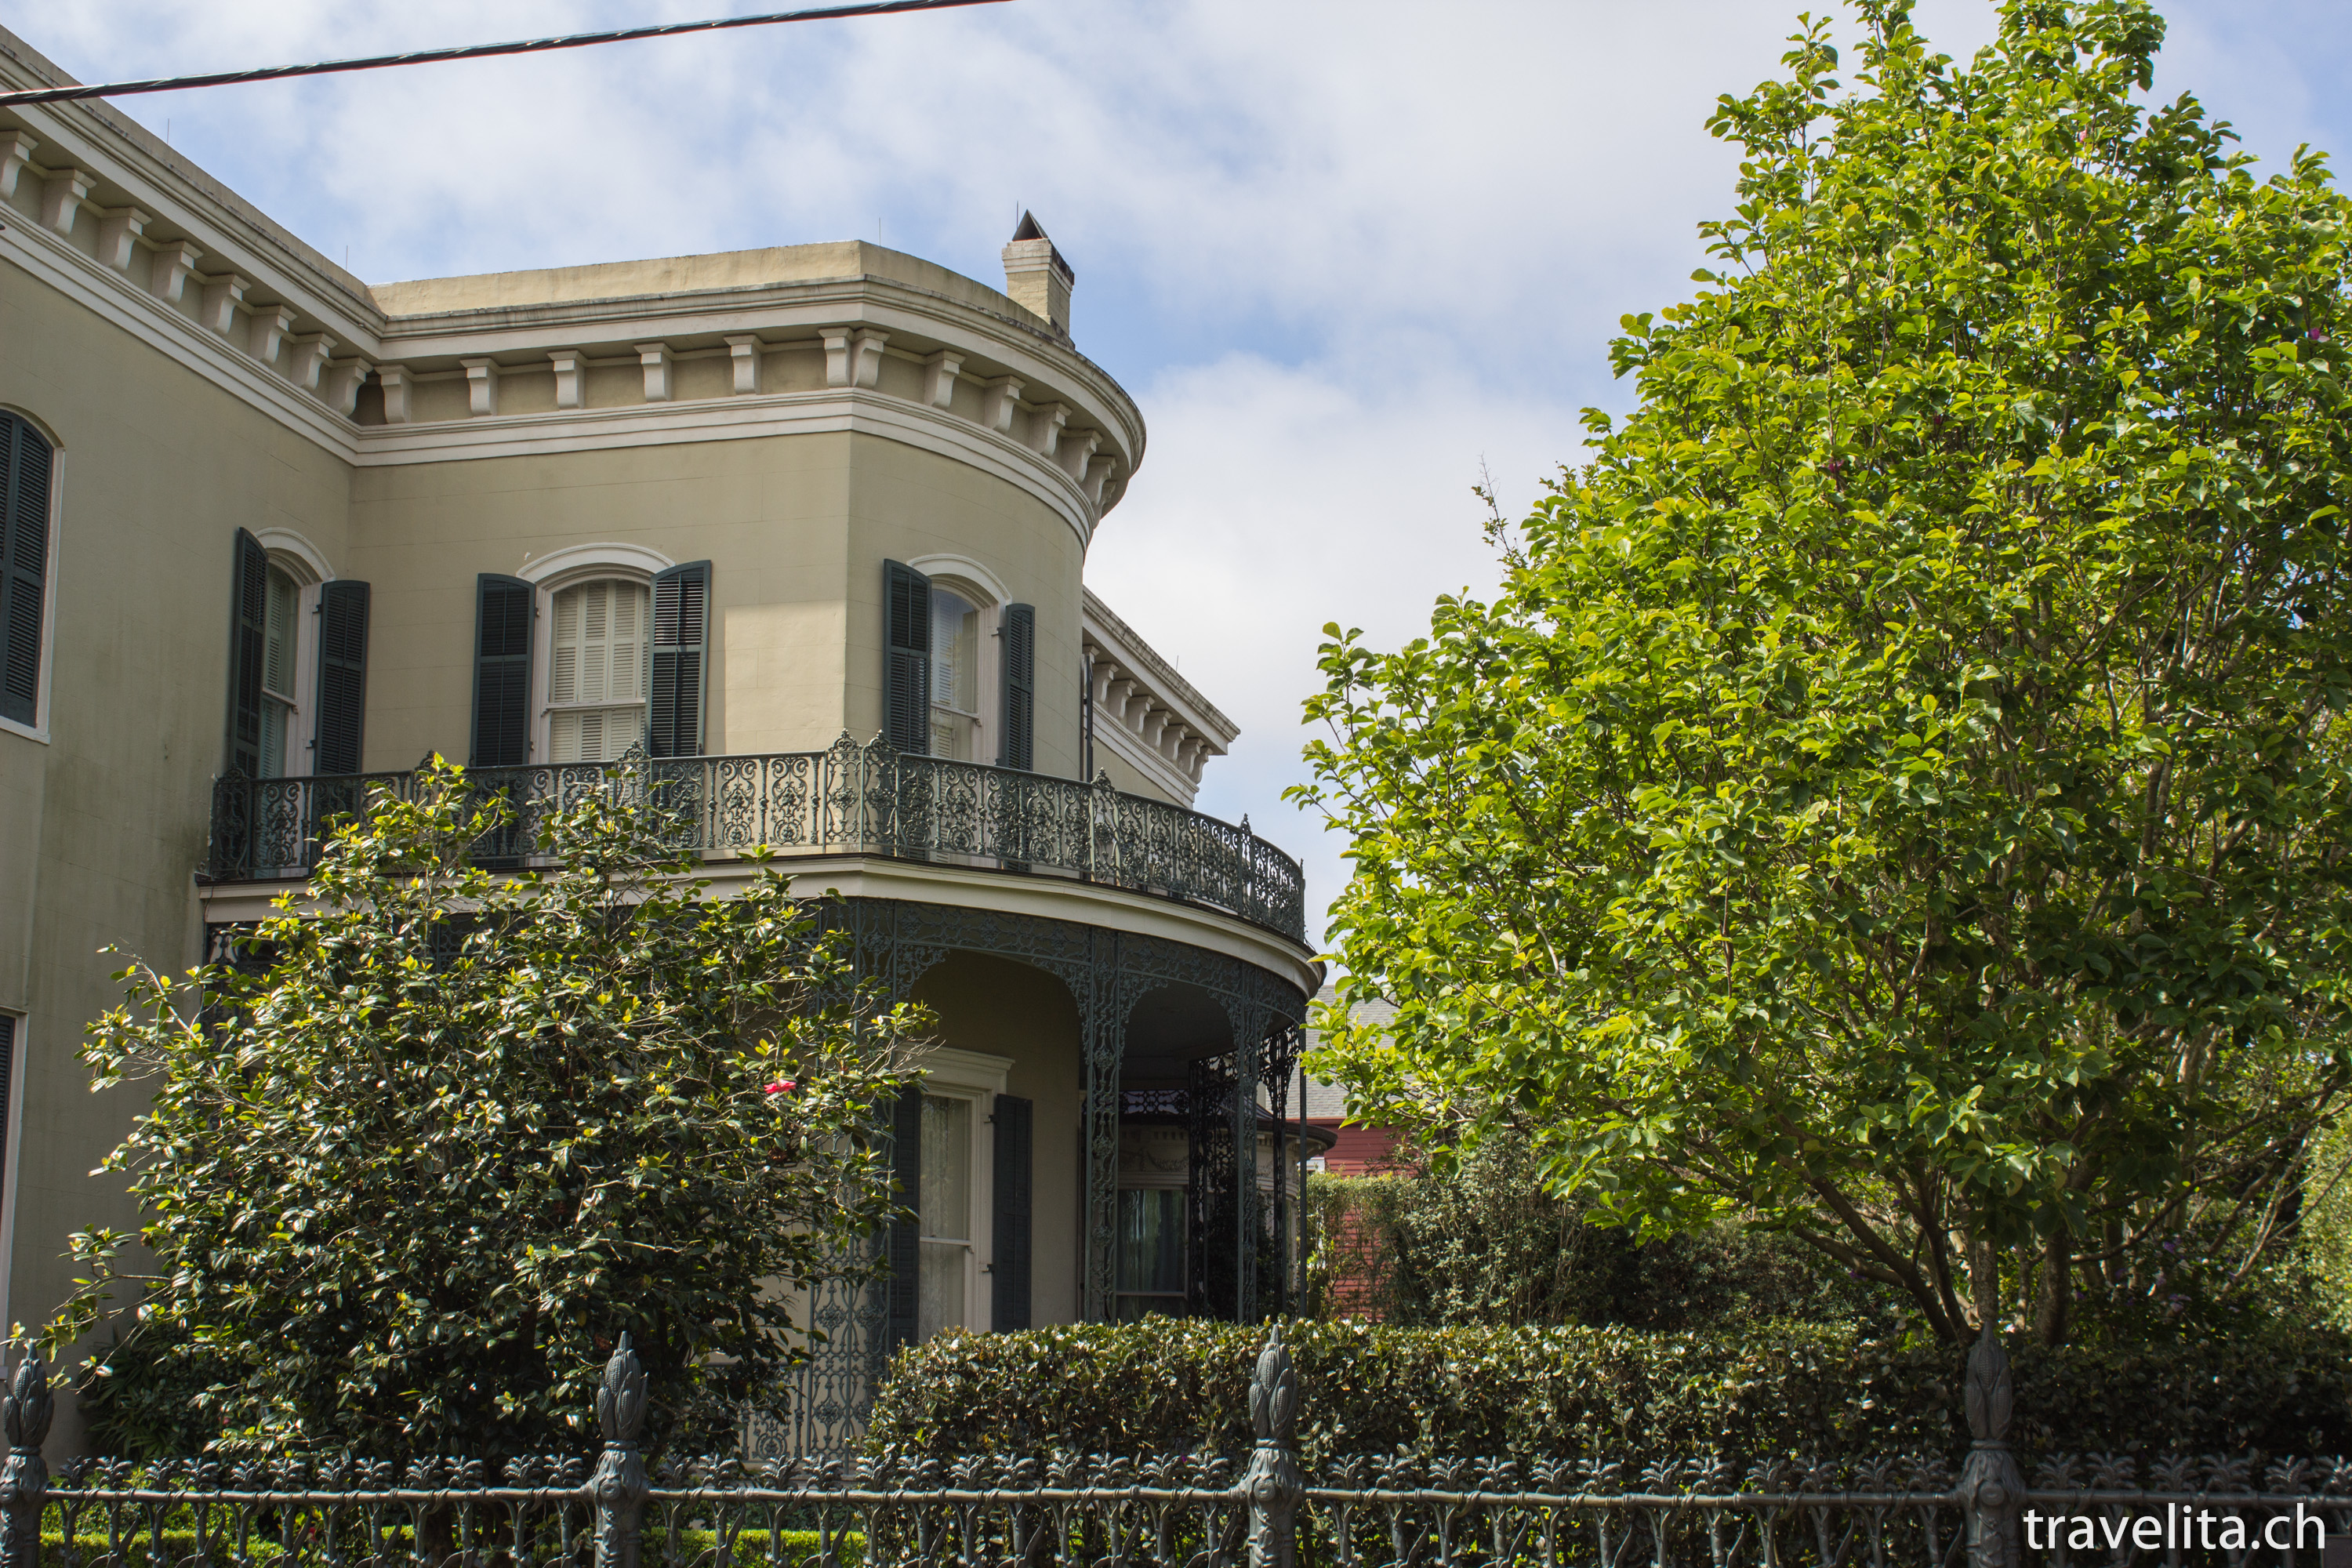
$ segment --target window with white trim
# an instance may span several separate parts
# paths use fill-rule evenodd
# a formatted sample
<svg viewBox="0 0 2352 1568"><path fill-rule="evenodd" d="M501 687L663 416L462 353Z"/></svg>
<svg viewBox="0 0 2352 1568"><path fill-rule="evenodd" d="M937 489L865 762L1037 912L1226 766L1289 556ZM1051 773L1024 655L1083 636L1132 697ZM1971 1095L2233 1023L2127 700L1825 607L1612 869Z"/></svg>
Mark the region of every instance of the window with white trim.
<svg viewBox="0 0 2352 1568"><path fill-rule="evenodd" d="M980 610L971 600L935 581L931 589L930 662L931 755L974 761L975 738L982 722L980 709Z"/></svg>
<svg viewBox="0 0 2352 1568"><path fill-rule="evenodd" d="M922 1143L919 1203L919 1283L917 1337L926 1340L945 1328L963 1325L972 1318L968 1289L975 1273L973 1126L977 1103L970 1098L927 1093L922 1098L920 1129Z"/></svg>
<svg viewBox="0 0 2352 1568"><path fill-rule="evenodd" d="M552 598L547 710L551 760L558 763L614 761L646 738L649 663L650 597L646 584L625 579L604 577L557 590Z"/></svg>
<svg viewBox="0 0 2352 1568"><path fill-rule="evenodd" d="M297 688L298 657L302 642L301 590L291 574L273 560L267 571L261 679L261 736L258 777L274 778L310 772L299 755L289 755L289 738L299 733L299 701Z"/></svg>
<svg viewBox="0 0 2352 1568"><path fill-rule="evenodd" d="M950 1327L989 1328L992 1321L991 1270L994 1247L994 1107L1012 1065L1009 1058L936 1046L926 1053L915 1149L896 1157L897 1169L916 1215L912 1314L898 1331L919 1341Z"/></svg>

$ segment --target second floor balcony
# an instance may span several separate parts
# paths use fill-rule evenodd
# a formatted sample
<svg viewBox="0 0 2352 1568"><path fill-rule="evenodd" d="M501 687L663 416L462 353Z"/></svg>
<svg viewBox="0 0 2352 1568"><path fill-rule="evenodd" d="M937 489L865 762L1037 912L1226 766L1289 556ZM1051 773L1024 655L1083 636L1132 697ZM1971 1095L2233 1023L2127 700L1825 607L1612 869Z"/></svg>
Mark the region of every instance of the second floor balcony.
<svg viewBox="0 0 2352 1568"><path fill-rule="evenodd" d="M1094 784L894 751L880 740L860 746L846 736L823 752L626 760L610 764L551 764L467 770L467 781L486 797L506 801L510 819L475 845L480 861L520 866L533 857L544 813L613 777L670 821L674 843L707 860L725 860L763 845L783 858L877 856L1091 882L1228 913L1305 946L1304 889L1300 863L1250 831L1171 804L1118 791L1099 774ZM215 782L206 877L215 884L295 880L309 876L338 817L360 810L375 791L411 799L419 774L406 772L257 779L233 773Z"/></svg>

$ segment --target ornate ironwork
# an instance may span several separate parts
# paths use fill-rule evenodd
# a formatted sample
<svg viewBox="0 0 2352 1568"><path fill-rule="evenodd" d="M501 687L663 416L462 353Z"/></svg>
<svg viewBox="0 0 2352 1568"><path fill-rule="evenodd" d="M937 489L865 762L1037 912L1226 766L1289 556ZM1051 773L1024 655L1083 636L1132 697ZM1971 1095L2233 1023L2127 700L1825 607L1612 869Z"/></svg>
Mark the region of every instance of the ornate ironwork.
<svg viewBox="0 0 2352 1568"><path fill-rule="evenodd" d="M0 1428L8 1442L8 1455L0 1472L0 1568L37 1568L40 1542L40 1524L50 1478L41 1452L54 1413L47 1364L37 1348L27 1343L6 1393L0 1395Z"/></svg>
<svg viewBox="0 0 2352 1568"><path fill-rule="evenodd" d="M1304 883L1298 862L1249 831L1168 803L1119 793L1099 773L1092 784L1017 770L896 752L880 737L861 747L846 735L822 752L470 770L467 777L484 802L500 798L512 807L512 820L475 845L477 858L490 864L518 864L531 857L544 814L617 774L667 818L675 844L709 859L725 859L763 844L783 855L870 854L1083 879L1224 911L1304 943ZM207 874L218 882L298 879L313 868L332 818L356 811L375 792L414 799L418 773L413 772L256 780L233 773L215 781Z"/></svg>
<svg viewBox="0 0 2352 1568"><path fill-rule="evenodd" d="M1234 1051L1192 1061L1188 1069L1187 1256L1191 1260L1188 1309L1193 1316L1236 1318L1245 1299L1237 1265L1242 1250L1235 1243L1244 1238L1242 1191L1251 1184L1255 1141L1239 1141L1233 1135L1237 1081Z"/></svg>
<svg viewBox="0 0 2352 1568"><path fill-rule="evenodd" d="M638 1568L642 1510L650 1488L637 1441L646 1414L646 1377L632 1348L630 1335L624 1333L606 1368L595 1397L596 1416L604 1446L589 1489L597 1505L594 1568Z"/></svg>
<svg viewBox="0 0 2352 1568"><path fill-rule="evenodd" d="M1969 1554L1970 1568L2017 1568L2020 1563L2019 1514L2026 1487L2006 1439L2013 1405L2013 1384L2008 1356L1990 1319L1969 1358L1964 1403L1973 1442L1962 1470L1960 1488L1969 1500Z"/></svg>
<svg viewBox="0 0 2352 1568"><path fill-rule="evenodd" d="M1303 1023L1307 998L1289 982L1246 962L1181 942L1046 918L929 903L863 899L846 900L827 917L844 922L851 937L858 976L882 982L892 1000L908 1000L923 974L955 951L1009 958L1055 975L1069 992L1078 1010L1083 1054L1084 1227L1082 1237L1082 1315L1089 1321L1106 1321L1114 1312L1119 1084L1129 1018L1145 994L1165 986L1188 986L1216 1000L1253 1059L1271 1028L1296 1033ZM839 1451L855 1441L886 1366L881 1287L864 1281L869 1258L860 1255L811 1289L811 1320L827 1337L803 1373L791 1433L762 1426L752 1441L766 1453ZM1256 1317L1256 1296L1228 1293L1215 1315L1247 1319Z"/></svg>
<svg viewBox="0 0 2352 1568"><path fill-rule="evenodd" d="M1295 1456L1297 1384L1290 1355L1281 1342L1278 1325L1270 1330L1255 1368L1249 1399L1255 1445L1243 1484L1251 1504L1250 1568L1294 1568L1296 1554L1295 1513L1306 1492Z"/></svg>
<svg viewBox="0 0 2352 1568"><path fill-rule="evenodd" d="M64 1568L184 1563L259 1568L583 1568L593 1562L649 1560L659 1568L1013 1568L1099 1563L1139 1568L1238 1568L1245 1543L1251 1568L1290 1568L1301 1560L1349 1568L1967 1568L2023 1504L2115 1526L2191 1508L2239 1518L2259 1544L2221 1554L2240 1568L2318 1564L2326 1536L2352 1532L2352 1461L2273 1458L2260 1478L2253 1457L2173 1456L2153 1460L2146 1489L2129 1457L2053 1455L2000 1503L1940 1456L1840 1461L1763 1458L1742 1468L1724 1457L1628 1466L1601 1455L1574 1459L1403 1452L1300 1463L1295 1433L1307 1391L1276 1328L1267 1332L1247 1396L1255 1443L1241 1476L1227 1457L992 1454L668 1458L647 1477L634 1441L646 1387L633 1352L616 1353L596 1401L607 1448L593 1475L578 1456L509 1459L496 1484L481 1461L425 1457L398 1470L387 1461L66 1460L58 1486L16 1494L36 1527L9 1546L21 1568L36 1568L45 1532ZM2102 1557L2116 1568L2181 1563L2182 1548L2106 1527L2095 1552L2028 1541L2055 1568ZM12 1453L43 1474L44 1367L10 1393ZM2007 1442L1998 1342L1988 1337L1969 1409L1979 1444Z"/></svg>

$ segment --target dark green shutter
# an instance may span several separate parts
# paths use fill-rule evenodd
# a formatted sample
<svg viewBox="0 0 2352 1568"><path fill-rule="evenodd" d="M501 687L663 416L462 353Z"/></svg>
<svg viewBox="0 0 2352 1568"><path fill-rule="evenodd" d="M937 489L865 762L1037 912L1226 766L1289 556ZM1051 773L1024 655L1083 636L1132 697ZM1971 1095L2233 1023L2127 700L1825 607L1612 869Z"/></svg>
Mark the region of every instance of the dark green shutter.
<svg viewBox="0 0 2352 1568"><path fill-rule="evenodd" d="M259 777L259 751L262 725L262 681L267 632L266 624L268 562L267 552L251 533L240 528L235 535L229 706L226 749L228 768L249 778Z"/></svg>
<svg viewBox="0 0 2352 1568"><path fill-rule="evenodd" d="M918 1305L919 1297L920 1231L919 1218L922 1092L919 1085L909 1085L900 1092L893 1110L893 1172L898 1183L898 1202L909 1211L909 1217L891 1224L887 1241L890 1275L884 1287L887 1292L885 1350L887 1354L915 1342L919 1330Z"/></svg>
<svg viewBox="0 0 2352 1568"><path fill-rule="evenodd" d="M710 563L707 560L669 568L656 574L653 585L653 634L648 752L654 757L699 756L704 752L708 671Z"/></svg>
<svg viewBox="0 0 2352 1568"><path fill-rule="evenodd" d="M930 579L898 562L887 562L886 734L890 745L898 752L927 754L929 750Z"/></svg>
<svg viewBox="0 0 2352 1568"><path fill-rule="evenodd" d="M1035 693L1034 664L1035 613L1032 605L1013 603L1003 609L1001 626L1002 703L1003 744L998 762L1001 766L1027 770L1034 769L1034 732Z"/></svg>
<svg viewBox="0 0 2352 1568"><path fill-rule="evenodd" d="M529 761L529 709L535 591L529 582L485 573L478 577L478 621L472 746L469 765L480 767L518 766Z"/></svg>
<svg viewBox="0 0 2352 1568"><path fill-rule="evenodd" d="M5 626L5 662L0 662L0 716L29 726L37 723L47 558L52 450L47 440L26 421L13 415L0 414L0 471L5 485L0 492L0 626Z"/></svg>
<svg viewBox="0 0 2352 1568"><path fill-rule="evenodd" d="M317 716L313 747L312 772L322 776L362 772L370 598L369 584L338 579L321 586Z"/></svg>
<svg viewBox="0 0 2352 1568"><path fill-rule="evenodd" d="M1029 1100L999 1093L993 1097L994 1150L992 1195L992 1328L1000 1332L1031 1327L1033 1149L1034 1103Z"/></svg>

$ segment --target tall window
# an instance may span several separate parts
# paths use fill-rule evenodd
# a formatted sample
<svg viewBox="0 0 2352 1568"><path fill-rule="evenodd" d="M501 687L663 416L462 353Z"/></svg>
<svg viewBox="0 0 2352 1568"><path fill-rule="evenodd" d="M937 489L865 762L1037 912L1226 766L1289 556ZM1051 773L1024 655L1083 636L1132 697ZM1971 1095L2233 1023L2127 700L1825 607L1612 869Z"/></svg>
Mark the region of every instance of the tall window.
<svg viewBox="0 0 2352 1568"><path fill-rule="evenodd" d="M1118 1318L1135 1321L1151 1314L1182 1316L1185 1310L1185 1190L1181 1188L1125 1189L1118 1191L1117 1278Z"/></svg>
<svg viewBox="0 0 2352 1568"><path fill-rule="evenodd" d="M961 593L899 562L885 563L885 732L895 750L1025 769L1034 767L1035 611L1026 604L999 605L990 638L983 638L981 591L966 581ZM982 716L982 692L992 686L994 709L984 731ZM983 674L984 658L993 674Z"/></svg>
<svg viewBox="0 0 2352 1568"><path fill-rule="evenodd" d="M37 725L47 603L53 448L24 418L0 411L0 717L28 726Z"/></svg>
<svg viewBox="0 0 2352 1568"><path fill-rule="evenodd" d="M303 770L289 766L289 738L295 732L297 651L300 630L299 586L289 574L273 563L266 572L265 613L260 689L261 725L258 777L280 777Z"/></svg>
<svg viewBox="0 0 2352 1568"><path fill-rule="evenodd" d="M648 682L649 595L646 585L607 578L558 591L553 599L549 700L551 759L557 763L595 763L614 760L646 738Z"/></svg>
<svg viewBox="0 0 2352 1568"><path fill-rule="evenodd" d="M265 546L262 539L240 528L235 534L231 614L230 687L224 767L252 780L356 773L362 766L370 587L364 582L331 578L307 542Z"/></svg>
<svg viewBox="0 0 2352 1568"><path fill-rule="evenodd" d="M919 1214L920 1251L917 1333L922 1339L969 1321L968 1291L974 1254L972 1185L973 1100L925 1094L921 1106Z"/></svg>
<svg viewBox="0 0 2352 1568"><path fill-rule="evenodd" d="M930 753L966 761L972 758L974 731L979 722L979 610L961 596L934 584L930 595Z"/></svg>

